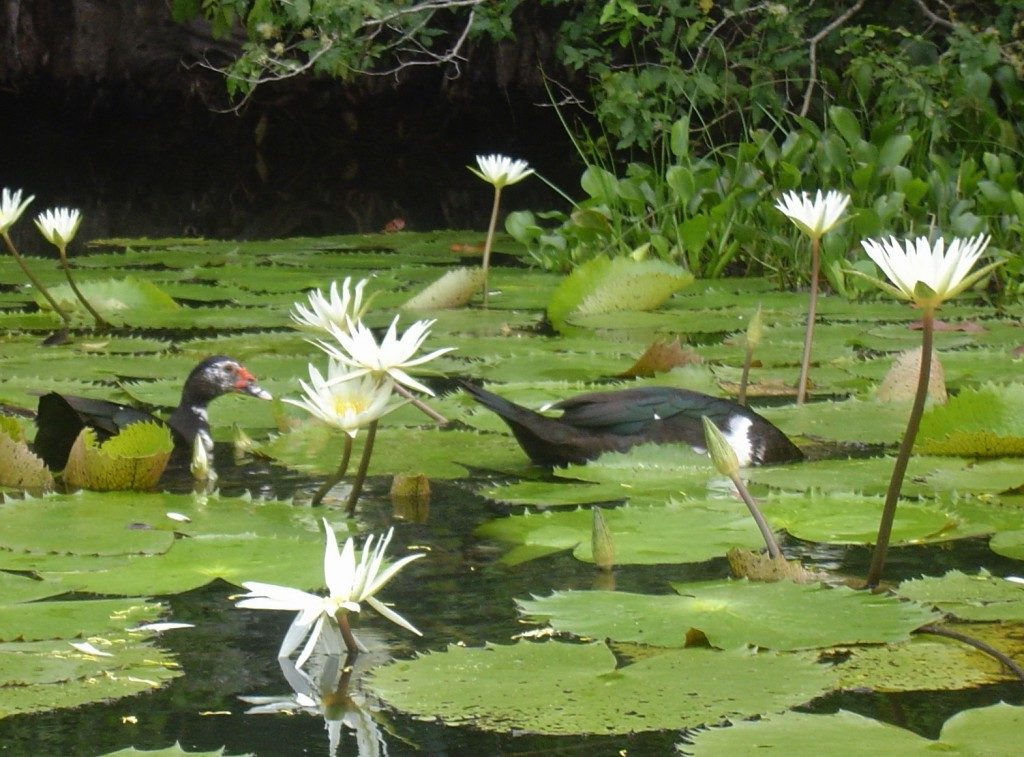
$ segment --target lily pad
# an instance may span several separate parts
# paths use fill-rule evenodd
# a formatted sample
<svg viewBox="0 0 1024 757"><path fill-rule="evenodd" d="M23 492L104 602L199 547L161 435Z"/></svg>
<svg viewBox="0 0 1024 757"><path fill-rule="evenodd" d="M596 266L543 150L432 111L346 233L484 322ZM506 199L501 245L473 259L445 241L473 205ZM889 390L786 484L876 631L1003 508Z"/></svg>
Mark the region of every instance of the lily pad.
<svg viewBox="0 0 1024 757"><path fill-rule="evenodd" d="M955 570L947 573L942 577L923 577L902 582L896 590L899 595L926 605L932 605L963 620L980 621L1024 621L1024 586L993 576L984 570L972 576Z"/></svg>
<svg viewBox="0 0 1024 757"><path fill-rule="evenodd" d="M80 600L58 600L11 604L0 604L0 641L28 641L48 639L65 639L120 631L143 622L154 621L164 610L163 605L151 603L141 598L128 599Z"/></svg>
<svg viewBox="0 0 1024 757"><path fill-rule="evenodd" d="M836 646L842 644L873 644L907 639L913 630L940 617L916 604L841 587L835 588L784 581L768 583L728 580L672 585L678 595L647 595L622 592L588 591L556 592L548 597L517 603L521 612L534 619L547 620L557 631L570 632L578 636L669 647L685 647L695 632L714 647L731 648L746 644L783 651Z"/></svg>
<svg viewBox="0 0 1024 757"><path fill-rule="evenodd" d="M5 424L4 428L0 428L0 486L41 492L50 490L55 486L53 476L42 460L30 451L23 439L17 439L8 432L16 428L19 436L21 432L12 419L10 425Z"/></svg>
<svg viewBox="0 0 1024 757"><path fill-rule="evenodd" d="M917 444L925 454L952 455L967 457L996 457L1009 455L1024 456L1024 383L1001 386L987 384L979 388L966 388L944 405L934 407L922 417Z"/></svg>
<svg viewBox="0 0 1024 757"><path fill-rule="evenodd" d="M68 485L100 491L121 490L147 490L154 487L165 469L174 447L169 428L155 423L133 423L101 444L97 444L95 431L87 427L82 430L71 449L63 476Z"/></svg>
<svg viewBox="0 0 1024 757"><path fill-rule="evenodd" d="M1020 731L1024 724L1024 708L1000 703L989 707L963 711L946 721L938 740L931 740L900 728L845 711L829 715L815 715L793 712L755 722L736 722L729 727L706 730L692 736L692 744L684 745L684 749L696 756L731 754L785 754L794 757L815 757L821 754L822 744L841 744L844 755L871 757L878 754L929 755L944 752L968 755L1005 755L1017 752Z"/></svg>
<svg viewBox="0 0 1024 757"><path fill-rule="evenodd" d="M521 643L511 646L489 645L483 648L450 647L444 651L374 669L367 685L394 708L424 718L439 718L448 724L470 724L479 729L560 735L625 733L685 727L782 710L817 696L830 688L832 679L828 669L799 656L756 654L743 650L723 652L704 649L671 651L621 668L604 644Z"/></svg>
<svg viewBox="0 0 1024 757"><path fill-rule="evenodd" d="M618 564L696 563L723 556L733 547L753 549L763 546L763 539L746 510L740 503L710 501L698 503L674 501L662 506L628 506L606 510L603 514L613 541ZM477 528L478 535L519 545L504 557L502 561L512 564L570 548L577 559L592 563L591 542L592 515L589 508L524 514L490 521Z"/></svg>

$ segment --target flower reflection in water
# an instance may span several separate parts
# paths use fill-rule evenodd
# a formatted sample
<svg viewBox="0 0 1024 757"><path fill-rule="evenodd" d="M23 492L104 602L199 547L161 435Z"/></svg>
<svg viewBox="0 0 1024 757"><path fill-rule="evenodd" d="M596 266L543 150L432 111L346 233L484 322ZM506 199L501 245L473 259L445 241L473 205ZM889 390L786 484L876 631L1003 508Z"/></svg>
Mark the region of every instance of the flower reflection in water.
<svg viewBox="0 0 1024 757"><path fill-rule="evenodd" d="M282 672L293 693L279 696L239 696L241 700L253 706L246 710L246 714L306 713L323 716L329 740L328 754L332 757L338 754L344 726L355 735L358 756L363 757L375 757L388 754L387 743L377 721L378 709L369 695L360 691L357 684L360 673L383 661L373 655L350 655L321 654L319 648L303 669L296 666L292 659L278 658Z"/></svg>

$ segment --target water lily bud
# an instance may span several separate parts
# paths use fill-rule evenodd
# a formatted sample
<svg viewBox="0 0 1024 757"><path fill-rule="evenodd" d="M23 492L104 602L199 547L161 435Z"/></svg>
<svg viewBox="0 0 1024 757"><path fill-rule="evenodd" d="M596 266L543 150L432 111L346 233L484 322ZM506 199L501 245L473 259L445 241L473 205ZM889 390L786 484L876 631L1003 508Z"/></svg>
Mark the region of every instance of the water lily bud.
<svg viewBox="0 0 1024 757"><path fill-rule="evenodd" d="M717 470L724 475L731 477L738 476L740 467L736 453L720 430L705 416L701 416L704 427L707 450Z"/></svg>
<svg viewBox="0 0 1024 757"><path fill-rule="evenodd" d="M596 566L603 571L610 571L614 565L615 559L615 550L613 540L605 521L600 507L595 507L591 509L593 514L592 533L592 553Z"/></svg>
<svg viewBox="0 0 1024 757"><path fill-rule="evenodd" d="M197 481L213 481L218 477L210 464L208 453L201 437L197 436L194 441L192 457L190 468L193 478Z"/></svg>
<svg viewBox="0 0 1024 757"><path fill-rule="evenodd" d="M762 309L760 304L748 324L746 334L746 344L749 349L754 350L759 344L763 334L763 324Z"/></svg>

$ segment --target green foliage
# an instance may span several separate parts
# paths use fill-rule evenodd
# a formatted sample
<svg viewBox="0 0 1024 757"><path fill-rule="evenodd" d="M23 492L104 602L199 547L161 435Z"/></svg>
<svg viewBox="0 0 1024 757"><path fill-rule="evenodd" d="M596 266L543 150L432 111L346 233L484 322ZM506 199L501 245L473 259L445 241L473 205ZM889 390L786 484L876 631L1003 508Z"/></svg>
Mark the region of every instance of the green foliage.
<svg viewBox="0 0 1024 757"><path fill-rule="evenodd" d="M82 430L71 449L63 475L65 483L72 486L101 491L120 490L148 490L155 486L167 464L174 446L169 428L158 423L133 423L101 444L97 443L94 429L86 427Z"/></svg>
<svg viewBox="0 0 1024 757"><path fill-rule="evenodd" d="M450 724L468 723L478 729L552 734L620 734L714 723L724 719L778 711L810 699L829 688L833 674L825 667L798 655L755 654L741 649L722 652L703 649L674 650L621 667L605 644L567 644L550 641L470 648L457 646L374 669L368 686L396 709L424 718L439 718Z"/></svg>

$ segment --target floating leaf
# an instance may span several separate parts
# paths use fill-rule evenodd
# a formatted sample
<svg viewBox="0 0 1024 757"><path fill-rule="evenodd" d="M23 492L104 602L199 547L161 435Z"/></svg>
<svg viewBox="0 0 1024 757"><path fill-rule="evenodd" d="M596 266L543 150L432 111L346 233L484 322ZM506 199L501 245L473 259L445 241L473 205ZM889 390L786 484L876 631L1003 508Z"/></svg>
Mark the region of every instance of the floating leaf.
<svg viewBox="0 0 1024 757"><path fill-rule="evenodd" d="M588 315L623 310L650 310L658 307L675 292L693 282L693 276L679 266L660 261L636 261L629 258L609 258L597 257L579 266L556 289L547 308L548 319L558 328L562 328L570 314Z"/></svg>
<svg viewBox="0 0 1024 757"><path fill-rule="evenodd" d="M11 604L0 604L0 642L74 638L120 631L143 622L153 622L165 608L141 598L126 599L80 600L58 600Z"/></svg>
<svg viewBox="0 0 1024 757"><path fill-rule="evenodd" d="M907 639L912 630L938 619L938 615L916 604L842 587L836 588L787 582L753 583L743 579L671 585L680 596L632 594L625 592L580 591L556 592L548 597L517 603L522 614L547 621L556 629L586 638L603 638L668 647L686 646L686 634L696 629L713 647L732 648L746 644L783 651L860 643L881 643Z"/></svg>
<svg viewBox="0 0 1024 757"><path fill-rule="evenodd" d="M48 491L53 489L55 483L52 474L41 459L30 451L23 439L14 437L7 433L8 429L6 423L4 428L0 428L0 486L33 491ZM19 428L15 425L19 437L21 433ZM6 415L0 417L7 421Z"/></svg>
<svg viewBox="0 0 1024 757"><path fill-rule="evenodd" d="M1024 725L1024 708L1000 703L989 707L962 711L946 721L938 740L931 740L901 728L846 711L828 715L814 715L792 712L754 722L736 722L727 728L714 728L691 735L692 744L682 745L692 755L785 754L791 757L817 757L825 744L842 745L842 753L851 757L873 757L880 754L931 755L944 752L967 755L1003 755L1016 753L1019 748L1020 731Z"/></svg>
<svg viewBox="0 0 1024 757"><path fill-rule="evenodd" d="M144 313L179 310L181 306L155 284L146 280L130 276L120 280L84 281L77 285L92 306L106 318L114 322L135 322L132 316L133 311ZM50 292L65 312L75 313L84 318L89 315L68 284L49 288ZM49 304L41 295L37 295L37 304L42 308L48 308Z"/></svg>
<svg viewBox="0 0 1024 757"><path fill-rule="evenodd" d="M877 398L884 402L911 402L915 397L920 376L922 349L919 347L899 354L877 390ZM945 375L937 354L933 352L929 374L928 397L938 403L944 403L947 398Z"/></svg>
<svg viewBox="0 0 1024 757"><path fill-rule="evenodd" d="M469 303L475 295L481 292L484 281L484 273L482 268L457 268L446 273L407 301L402 307L403 310L412 311L433 310L463 307Z"/></svg>
<svg viewBox="0 0 1024 757"><path fill-rule="evenodd" d="M699 504L674 502L658 507L628 506L604 510L603 515L614 543L617 564L695 563L722 556L733 547L755 548L764 543L761 535L741 503L708 501ZM572 548L577 559L592 563L591 542L592 516L588 508L569 511L548 511L493 520L479 527L476 534L520 545L503 559L513 563Z"/></svg>
<svg viewBox="0 0 1024 757"><path fill-rule="evenodd" d="M475 728L505 732L514 731L554 735L627 733L685 727L782 710L813 698L831 687L831 674L825 667L795 655L754 654L740 649L724 652L701 649L672 651L619 668L613 655L603 644L521 643L512 646L490 645L483 648L450 647L444 651L374 669L367 685L394 708L424 718L439 718L448 724L470 723Z"/></svg>
<svg viewBox="0 0 1024 757"><path fill-rule="evenodd" d="M182 674L173 658L161 650L142 640L139 635L118 630L103 633L102 637L93 637L90 641L109 652L111 657L97 657L74 650L66 640L32 641L0 644L0 719L12 715L68 708L135 695L158 688Z"/></svg>
<svg viewBox="0 0 1024 757"><path fill-rule="evenodd" d="M147 422L131 424L102 444L97 444L95 431L87 427L82 430L71 449L64 472L64 480L68 485L101 491L120 490L147 490L154 487L165 469L174 446L168 427L159 424Z"/></svg>
<svg viewBox="0 0 1024 757"><path fill-rule="evenodd" d="M954 455L968 457L995 457L1009 455L1024 456L1024 384L1018 383L1002 386L987 384L979 388L964 389L944 406L936 406L923 416L917 441L918 448L927 454Z"/></svg>
<svg viewBox="0 0 1024 757"><path fill-rule="evenodd" d="M968 575L954 569L941 577L926 577L904 581L895 589L899 595L926 605L932 605L963 620L980 621L1024 621L1024 586L992 575L983 570L976 575Z"/></svg>

